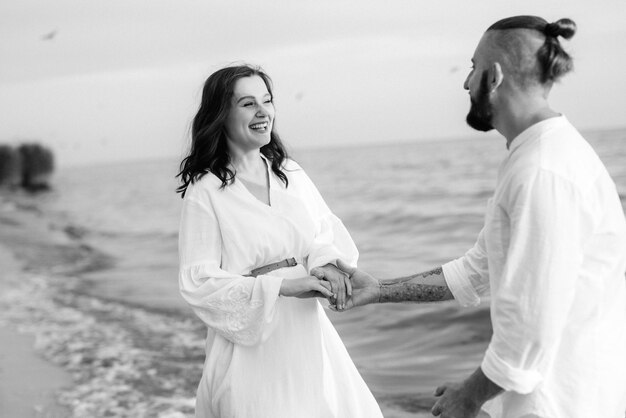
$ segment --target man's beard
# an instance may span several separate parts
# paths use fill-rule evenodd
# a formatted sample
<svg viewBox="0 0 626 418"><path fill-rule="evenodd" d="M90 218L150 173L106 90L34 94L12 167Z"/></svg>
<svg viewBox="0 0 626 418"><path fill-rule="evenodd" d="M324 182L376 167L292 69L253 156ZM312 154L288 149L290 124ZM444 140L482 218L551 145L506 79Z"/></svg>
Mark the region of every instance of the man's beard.
<svg viewBox="0 0 626 418"><path fill-rule="evenodd" d="M482 75L480 85L475 100L470 95L471 107L466 119L467 124L474 129L485 132L494 129L492 124L493 114L493 108L491 102L489 101L488 82L488 75L486 69Z"/></svg>

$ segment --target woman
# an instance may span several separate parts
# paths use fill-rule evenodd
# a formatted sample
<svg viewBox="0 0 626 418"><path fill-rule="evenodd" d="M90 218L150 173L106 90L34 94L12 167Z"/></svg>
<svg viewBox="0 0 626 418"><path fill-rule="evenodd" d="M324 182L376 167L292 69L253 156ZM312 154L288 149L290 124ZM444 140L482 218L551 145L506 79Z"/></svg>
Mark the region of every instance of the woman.
<svg viewBox="0 0 626 418"><path fill-rule="evenodd" d="M266 417L279 418L382 417L379 407L353 364L338 335L315 296L331 296L330 285L310 275L311 269L328 264L339 258L355 264L358 252L343 224L330 211L304 171L288 157L274 127L274 108L270 79L262 70L244 65L217 70L205 83L200 108L193 121L191 151L181 164L181 185L178 190L184 198L179 238L181 295L208 327L205 364L197 395L196 417ZM333 284L338 306L344 302L346 292L343 282Z"/></svg>

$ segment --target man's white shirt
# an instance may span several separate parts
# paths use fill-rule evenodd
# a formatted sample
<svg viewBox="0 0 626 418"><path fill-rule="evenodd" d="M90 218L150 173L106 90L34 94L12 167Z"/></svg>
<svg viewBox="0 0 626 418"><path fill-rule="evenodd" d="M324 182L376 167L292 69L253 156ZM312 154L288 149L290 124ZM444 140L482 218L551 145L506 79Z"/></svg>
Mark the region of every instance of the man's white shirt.
<svg viewBox="0 0 626 418"><path fill-rule="evenodd" d="M486 376L506 391L484 406L492 417L515 418L530 414L548 418L587 418L592 417L623 418L626 407L626 221L615 185L596 153L563 115L542 121L526 129L511 142L509 152L499 169L495 192L488 203L484 226L474 247L462 257L443 266L444 276L456 300L463 306L478 305L482 296L490 295L493 335L481 365Z"/></svg>

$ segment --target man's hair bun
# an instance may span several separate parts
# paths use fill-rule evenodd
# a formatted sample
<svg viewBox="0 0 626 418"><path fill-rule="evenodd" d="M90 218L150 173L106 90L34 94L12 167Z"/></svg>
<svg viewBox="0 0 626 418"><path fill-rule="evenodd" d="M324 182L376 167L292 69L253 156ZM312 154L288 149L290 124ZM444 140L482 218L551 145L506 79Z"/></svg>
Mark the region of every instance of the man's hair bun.
<svg viewBox="0 0 626 418"><path fill-rule="evenodd" d="M560 36L566 39L571 39L576 32L577 28L575 22L567 18L564 18L552 23L549 23L545 26L544 33L548 36L556 38L556 37Z"/></svg>

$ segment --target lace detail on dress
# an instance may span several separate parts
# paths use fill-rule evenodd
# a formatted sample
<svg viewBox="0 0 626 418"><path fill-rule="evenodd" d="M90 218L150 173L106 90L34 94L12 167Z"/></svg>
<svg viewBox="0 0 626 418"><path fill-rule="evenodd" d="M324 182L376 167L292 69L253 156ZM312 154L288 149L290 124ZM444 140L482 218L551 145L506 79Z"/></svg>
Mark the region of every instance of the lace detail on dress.
<svg viewBox="0 0 626 418"><path fill-rule="evenodd" d="M215 313L215 321L214 328L227 339L235 343L246 344L250 344L257 341L261 338L264 315L263 308L265 302L261 299L251 299L252 292L249 287L242 283L239 283L231 287L218 298L209 300L209 308Z"/></svg>

